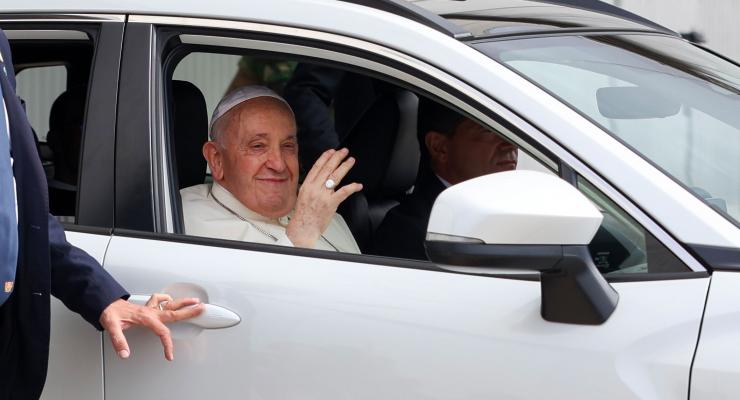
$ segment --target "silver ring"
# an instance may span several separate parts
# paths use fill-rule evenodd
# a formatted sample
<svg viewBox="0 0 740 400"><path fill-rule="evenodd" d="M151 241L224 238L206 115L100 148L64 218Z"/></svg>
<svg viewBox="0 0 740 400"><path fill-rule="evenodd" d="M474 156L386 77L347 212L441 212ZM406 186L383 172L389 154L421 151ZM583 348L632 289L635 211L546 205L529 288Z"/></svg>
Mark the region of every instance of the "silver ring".
<svg viewBox="0 0 740 400"><path fill-rule="evenodd" d="M325 181L325 187L328 189L332 189L334 188L336 184L335 181L330 178Z"/></svg>
<svg viewBox="0 0 740 400"><path fill-rule="evenodd" d="M157 306L160 311L164 311L164 306L169 302L167 301L163 301L159 303L158 304Z"/></svg>

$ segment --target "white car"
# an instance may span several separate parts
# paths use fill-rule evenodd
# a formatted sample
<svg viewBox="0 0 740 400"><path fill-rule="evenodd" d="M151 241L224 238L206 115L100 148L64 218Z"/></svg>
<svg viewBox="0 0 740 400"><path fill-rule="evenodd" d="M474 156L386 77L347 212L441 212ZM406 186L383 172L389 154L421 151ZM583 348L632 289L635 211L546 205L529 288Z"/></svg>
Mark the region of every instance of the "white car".
<svg viewBox="0 0 740 400"><path fill-rule="evenodd" d="M180 1L35 0L6 2L0 11L0 25L11 41L21 97L25 99L49 179L52 210L65 221L69 240L89 252L140 301L155 291L200 298L208 304L204 316L173 326L175 362L164 362L157 337L141 330L127 331L132 358L119 360L105 337L57 302L52 305L52 344L45 399L480 399L503 398L591 399L735 399L740 393L740 68L735 63L687 41L666 28L600 2L519 0L419 1L240 0ZM350 254L185 236L178 188L208 180L200 153L208 114L236 76L251 70L253 80L280 86L296 63L321 65L391 84L398 92L393 117L381 115L376 121L392 124L393 141L386 149L354 147L357 159L381 162L376 182L362 191L367 208L345 217L363 250L386 211L411 189L420 157L415 137L415 102L422 96L435 99L505 136L520 148L520 170L484 176L450 187L437 198L428 226L426 261ZM59 133L51 105L62 92L82 92L83 115L75 134Z"/></svg>

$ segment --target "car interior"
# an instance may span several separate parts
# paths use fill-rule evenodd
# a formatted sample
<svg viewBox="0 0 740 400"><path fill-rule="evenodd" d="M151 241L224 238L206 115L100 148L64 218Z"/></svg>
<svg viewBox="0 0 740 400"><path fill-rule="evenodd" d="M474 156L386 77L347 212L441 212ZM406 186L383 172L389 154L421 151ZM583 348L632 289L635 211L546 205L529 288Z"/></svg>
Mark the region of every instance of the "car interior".
<svg viewBox="0 0 740 400"><path fill-rule="evenodd" d="M341 139L341 146L346 147L358 161L344 182L358 182L363 184L363 190L353 195L340 206L339 212L347 223L363 253L367 253L372 247L373 235L387 213L413 185L417 172L419 160L419 150L416 134L416 110L418 103L417 95L408 90L389 83L355 73L351 78L353 88L364 85L372 88L362 91L372 99L364 102L362 111L350 117L352 121L344 132L337 132ZM173 129L171 146L174 150L176 180L180 189L205 182L209 177L206 172L206 163L201 152L202 145L207 140L208 118L203 93L191 82L173 79L171 83L171 104L170 125ZM346 116L339 115L352 107L333 107L335 121ZM302 159L303 170L314 161Z"/></svg>
<svg viewBox="0 0 740 400"><path fill-rule="evenodd" d="M35 134L40 158L47 176L50 212L66 223L74 223L75 219L78 170L88 82L94 49L91 42L83 40L68 41L61 45L57 40L52 44L43 40L12 41L12 50L18 83L18 93L26 106L30 121ZM26 81L47 79L46 85L60 85L61 93L53 93L53 99L44 97L49 91L29 90ZM56 72L50 72L52 68L63 69L66 79L62 82L53 82L60 75Z"/></svg>
<svg viewBox="0 0 740 400"><path fill-rule="evenodd" d="M221 85L215 91L210 77L198 86L198 72L184 73L172 72L170 81L171 109L169 123L171 128L170 146L174 151L176 180L180 189L205 182L210 179L200 148L207 139L208 122L210 111L205 96L217 102L236 82L269 85L282 96L286 80L297 74L298 69L315 68L323 74L342 76L341 82L333 95L328 109L341 147L346 147L357 161L344 182L362 182L363 190L353 195L340 205L338 211L347 224L363 254L373 254L376 231L390 209L399 204L402 198L413 191L420 163L420 150L417 135L417 114L420 94L370 73L344 69L336 66L314 65L309 61L282 60L272 55L250 55L246 57L240 55L230 55L239 59L240 70L252 63L266 68L249 68L249 78L226 75L220 77ZM660 272L673 272L677 264L675 258L650 235L625 213L583 181L579 181L579 187L604 213L604 222L589 247L599 270L605 274ZM181 57L179 62L185 64L188 57L214 58L225 56L214 53L198 53L194 51ZM299 153L303 174L313 163L312 154ZM298 119L299 144L307 129ZM281 70L280 79L274 79L275 70Z"/></svg>

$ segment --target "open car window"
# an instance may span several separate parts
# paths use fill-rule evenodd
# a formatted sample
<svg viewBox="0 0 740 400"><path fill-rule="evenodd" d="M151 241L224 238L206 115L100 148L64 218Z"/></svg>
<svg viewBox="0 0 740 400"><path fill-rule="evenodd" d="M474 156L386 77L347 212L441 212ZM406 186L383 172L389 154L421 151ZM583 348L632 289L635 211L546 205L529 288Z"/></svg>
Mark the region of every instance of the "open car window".
<svg viewBox="0 0 740 400"><path fill-rule="evenodd" d="M335 63L280 53L236 49L228 51L204 47L190 47L173 58L167 74L170 139L173 145L179 195L201 185L201 193L205 199L212 195L214 180L201 151L208 138L208 125L217 102L229 91L242 85L259 84L269 87L289 102L296 116L301 180L324 149L346 147L357 161L344 182L362 182L363 190L343 203L338 210L360 253L427 261L423 243L429 215L435 196L458 178L445 179L434 171L428 152L430 144L418 132L430 130L419 126L427 118L421 110L430 99L423 90L417 90L392 78L364 72ZM687 267L671 258L672 254L627 214L582 179L577 186L601 209L605 220L589 248L601 273L613 275L688 271ZM473 122L475 134L446 149L465 162L465 172L471 176L494 172L485 168L499 137L495 129ZM228 232L231 228L217 228L205 236L188 231L187 199L181 197L178 205L183 218L178 233L228 240L245 240ZM520 149L516 152L516 168L558 173ZM224 214L239 219L233 211L241 205L227 202ZM452 108L434 98L441 113ZM277 240L257 242L280 245L280 236L269 231ZM419 238L410 246L406 238Z"/></svg>
<svg viewBox="0 0 740 400"><path fill-rule="evenodd" d="M77 199L84 125L94 46L93 40L84 31L48 31L59 35L63 34L75 40L56 40L52 34L47 41L34 36L29 41L24 38L25 30L11 34L11 42L17 76L17 93L24 102L29 119L37 140L39 156L47 176L50 212L63 222L73 224L77 222Z"/></svg>
<svg viewBox="0 0 740 400"><path fill-rule="evenodd" d="M364 189L339 205L338 212L360 253L421 260L426 260L423 245L428 218L434 199L450 182L434 174L421 174L419 170L429 170L431 160L422 155L418 123L420 102L432 102L463 120L466 116L388 78L373 76L340 65L315 62L302 57L248 52L221 53L203 48L180 55L172 68L167 91L170 95L170 123L183 223L181 233L194 234L189 229L188 203L196 194L204 201L215 197L219 201L211 206L222 209L224 218L237 219L236 224L251 228L248 222L238 220L244 209L219 187L214 195L214 179L202 152L213 110L224 95L235 88L255 84L269 87L289 102L297 122L297 137L301 182L322 152L328 149L346 147L357 162L341 183L360 182ZM453 144L456 159L464 164L464 171L456 171L466 177L490 172L495 147L507 142L492 129L471 120L468 136L459 135ZM282 229L288 220L278 221L275 226L259 225L268 235L258 230L249 238L268 244L283 244ZM553 172L533 158L509 145L506 163L514 168L518 157L521 168ZM207 229L203 236L239 241L244 233L234 233L231 227ZM410 232L414 246L400 246L394 235L408 236L394 227L399 223ZM408 208L420 201L424 206L409 213ZM325 249L331 249L337 243L330 243Z"/></svg>

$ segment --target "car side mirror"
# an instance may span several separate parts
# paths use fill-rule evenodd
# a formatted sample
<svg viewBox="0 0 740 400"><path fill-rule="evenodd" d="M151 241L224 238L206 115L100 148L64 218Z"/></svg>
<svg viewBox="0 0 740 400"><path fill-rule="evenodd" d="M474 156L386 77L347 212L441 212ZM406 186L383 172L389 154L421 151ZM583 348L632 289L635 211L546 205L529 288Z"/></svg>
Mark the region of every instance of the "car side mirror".
<svg viewBox="0 0 740 400"><path fill-rule="evenodd" d="M599 210L579 191L560 178L540 172L518 170L492 174L472 179L450 187L438 196L431 212L425 245L429 259L445 269L462 273L489 275L497 275L513 271L539 271L541 286L541 315L548 321L565 323L598 325L604 323L615 310L619 295L606 281L594 264L587 246L600 226L603 217Z"/></svg>

